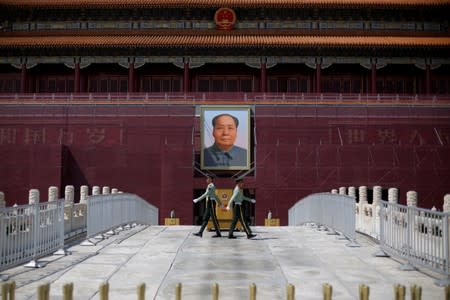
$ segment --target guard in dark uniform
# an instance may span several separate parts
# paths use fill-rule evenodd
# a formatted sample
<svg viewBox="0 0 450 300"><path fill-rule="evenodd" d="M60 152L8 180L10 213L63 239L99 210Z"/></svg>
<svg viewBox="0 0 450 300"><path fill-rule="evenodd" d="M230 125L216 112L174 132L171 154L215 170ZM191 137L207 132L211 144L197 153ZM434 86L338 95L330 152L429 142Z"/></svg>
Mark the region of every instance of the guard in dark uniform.
<svg viewBox="0 0 450 300"><path fill-rule="evenodd" d="M242 203L244 200L253 203L257 201L247 197L243 195L243 180L241 179L236 180L236 185L233 191L233 193L227 206L227 210L231 209L233 203L234 203L233 214L233 218L230 226L228 238L232 239L236 238L234 235L234 231L238 220L239 220L247 235L247 238L250 239L256 236L255 234L252 234L251 230L245 220L242 207Z"/></svg>
<svg viewBox="0 0 450 300"><path fill-rule="evenodd" d="M215 211L215 206L218 205L221 207L223 206L219 198L217 197L213 177L207 176L206 180L208 184L205 193L199 197L193 200L194 204L206 198L206 206L205 211L203 217L203 221L200 230L193 235L197 236L202 237L203 232L210 218L211 218L215 229L216 233L213 237L221 237L221 234Z"/></svg>

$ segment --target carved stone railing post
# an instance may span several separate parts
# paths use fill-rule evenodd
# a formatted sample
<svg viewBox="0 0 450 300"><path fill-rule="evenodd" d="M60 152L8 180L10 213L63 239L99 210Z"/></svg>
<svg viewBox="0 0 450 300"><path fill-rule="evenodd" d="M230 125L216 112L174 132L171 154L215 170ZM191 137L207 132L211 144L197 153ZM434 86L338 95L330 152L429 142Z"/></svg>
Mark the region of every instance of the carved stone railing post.
<svg viewBox="0 0 450 300"><path fill-rule="evenodd" d="M398 189L396 188L389 188L388 193L388 202L394 203L398 203Z"/></svg>
<svg viewBox="0 0 450 300"><path fill-rule="evenodd" d="M373 205L379 205L379 204L382 199L382 187L380 186L374 186L373 189L373 202L372 200Z"/></svg>
<svg viewBox="0 0 450 300"><path fill-rule="evenodd" d="M3 192L0 191L0 208L5 208L6 206L5 196Z"/></svg>
<svg viewBox="0 0 450 300"><path fill-rule="evenodd" d="M406 197L407 195L407 206L417 206L418 202L418 193L415 191L408 191Z"/></svg>
<svg viewBox="0 0 450 300"><path fill-rule="evenodd" d="M105 185L102 189L102 193L103 195L110 194L110 187L106 186Z"/></svg>
<svg viewBox="0 0 450 300"><path fill-rule="evenodd" d="M85 204L87 204L87 200L89 195L89 189L87 185L82 185L80 188L80 203Z"/></svg>
<svg viewBox="0 0 450 300"><path fill-rule="evenodd" d="M92 191L92 195L100 195L100 187L98 186L93 186Z"/></svg>
<svg viewBox="0 0 450 300"><path fill-rule="evenodd" d="M348 195L354 198L355 198L355 202L356 200L356 188L354 186L350 186L348 189Z"/></svg>
<svg viewBox="0 0 450 300"><path fill-rule="evenodd" d="M362 203L366 204L368 203L367 196L367 187L365 186L360 186L359 189L359 201L360 205Z"/></svg>
<svg viewBox="0 0 450 300"><path fill-rule="evenodd" d="M29 192L29 200L28 202L30 205L37 204L40 202L40 193L38 189L30 189Z"/></svg>
<svg viewBox="0 0 450 300"><path fill-rule="evenodd" d="M357 205L359 214L359 226L362 227L363 227L365 223L365 219L367 215L366 207L368 203L367 196L367 187L365 186L360 186L358 189L358 197L359 201Z"/></svg>
<svg viewBox="0 0 450 300"><path fill-rule="evenodd" d="M40 200L40 191L37 189L30 189L29 192L28 202L30 206L31 205L39 204ZM38 211L35 207L30 207L25 210L25 214L29 216L30 217ZM39 221L36 215L33 221L33 226L37 227L39 223ZM31 225L31 220L30 220L26 222L27 226L26 224L27 229L29 229ZM35 232L32 233L35 235Z"/></svg>
<svg viewBox="0 0 450 300"><path fill-rule="evenodd" d="M444 197L443 212L450 212L450 194L446 194Z"/></svg>
<svg viewBox="0 0 450 300"><path fill-rule="evenodd" d="M86 185L82 185L80 188L80 199L79 203L82 204L78 206L77 214L81 217L86 215L87 207L87 203L89 195L89 187Z"/></svg>
<svg viewBox="0 0 450 300"><path fill-rule="evenodd" d="M65 201L65 205L70 205L74 203L74 186L70 185L69 185L65 187L65 198L64 196Z"/></svg>
<svg viewBox="0 0 450 300"><path fill-rule="evenodd" d="M70 185L69 185L65 187L65 198L64 196L65 202L65 206L70 206L65 208L64 218L65 220L69 220L69 218L73 218L74 216L73 210L74 198L74 186Z"/></svg>
<svg viewBox="0 0 450 300"><path fill-rule="evenodd" d="M50 186L48 189L48 200L49 202L56 201L58 198L58 187L54 186Z"/></svg>
<svg viewBox="0 0 450 300"><path fill-rule="evenodd" d="M380 186L374 186L373 189L372 213L372 225L373 223L372 231L371 235L377 238L379 237L380 231L380 202L382 199L382 187Z"/></svg>

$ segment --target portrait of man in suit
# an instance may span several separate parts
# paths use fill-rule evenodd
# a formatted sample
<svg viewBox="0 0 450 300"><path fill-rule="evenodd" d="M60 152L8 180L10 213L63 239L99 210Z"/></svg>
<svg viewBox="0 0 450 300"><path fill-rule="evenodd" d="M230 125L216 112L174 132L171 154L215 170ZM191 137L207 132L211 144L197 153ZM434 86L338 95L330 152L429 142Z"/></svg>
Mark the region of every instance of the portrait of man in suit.
<svg viewBox="0 0 450 300"><path fill-rule="evenodd" d="M248 107L238 108L224 108L204 107L202 111L203 130L202 138L203 144L201 159L203 169L215 169L238 170L249 168L249 117L250 115Z"/></svg>

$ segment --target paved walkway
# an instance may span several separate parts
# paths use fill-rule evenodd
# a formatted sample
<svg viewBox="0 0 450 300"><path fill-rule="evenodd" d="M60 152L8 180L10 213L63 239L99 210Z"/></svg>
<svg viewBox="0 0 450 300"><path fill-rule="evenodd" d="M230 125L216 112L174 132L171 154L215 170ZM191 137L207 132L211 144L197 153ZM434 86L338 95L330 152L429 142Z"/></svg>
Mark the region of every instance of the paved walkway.
<svg viewBox="0 0 450 300"><path fill-rule="evenodd" d="M146 283L146 299L175 299L175 285L182 282L182 299L198 300L211 299L211 287L213 283L219 283L219 299L239 300L249 298L249 285L255 283L257 287L256 299L286 299L286 287L289 282L295 286L296 300L322 300L322 284L327 283L333 286L333 299L359 299L358 286L364 284L370 287L370 299L394 299L394 284L406 285L408 300L410 286L416 284L422 287L422 299L444 299L444 288L434 285L435 279L417 271L401 271L399 262L392 259L372 256L379 248L375 242L359 234L357 240L361 247L347 247L348 242L309 226L291 227L253 227L257 237L251 240L247 239L243 233L236 233L239 239L211 238L214 233L205 232L202 239L192 235L199 228L194 226L138 226L130 230L123 231L92 246L71 245L68 249L68 255L47 257L39 261L45 267L34 269L19 267L5 271L1 275L7 275L17 283L16 299L36 299L37 286L51 282L50 299L62 299L62 286L67 283L74 282L74 299L99 299L98 288L101 283L110 282L109 295L112 300L137 299L136 287L141 283Z"/></svg>

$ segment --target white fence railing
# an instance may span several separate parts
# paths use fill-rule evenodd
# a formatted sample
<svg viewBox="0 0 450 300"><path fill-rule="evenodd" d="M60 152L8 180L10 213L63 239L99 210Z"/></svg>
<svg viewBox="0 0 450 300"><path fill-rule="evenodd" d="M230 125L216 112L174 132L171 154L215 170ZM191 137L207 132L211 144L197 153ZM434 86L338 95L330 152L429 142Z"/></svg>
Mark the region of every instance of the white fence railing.
<svg viewBox="0 0 450 300"><path fill-rule="evenodd" d="M304 198L295 204L289 211L289 225L299 225L303 223L311 222L323 225L344 235L350 240L354 240L356 231L369 235L378 240L382 251L376 255L390 255L404 262L402 268L406 270L417 268L430 271L441 278L435 283L442 286L450 283L450 212L439 212L435 210L420 208L414 205L399 205L395 196L390 202L379 199L381 193L374 193L373 203L369 203L363 188L358 195L362 198L356 204L356 197L343 194L331 193L313 194Z"/></svg>
<svg viewBox="0 0 450 300"><path fill-rule="evenodd" d="M87 205L83 203L73 203L69 204L66 204L64 208L64 235L66 239L82 233L86 232L87 228L86 229L87 221Z"/></svg>
<svg viewBox="0 0 450 300"><path fill-rule="evenodd" d="M47 255L63 248L64 244L64 199L56 201L11 207L0 209L0 270L29 261L31 267L36 264L37 258Z"/></svg>
<svg viewBox="0 0 450 300"><path fill-rule="evenodd" d="M121 194L115 194L99 195L94 197L90 197L88 201L87 214L87 237L90 238L119 226L135 222L138 223L150 225L158 225L158 209L141 198L133 194L119 193Z"/></svg>
<svg viewBox="0 0 450 300"><path fill-rule="evenodd" d="M311 222L323 225L343 235L352 242L355 242L355 202L354 198L349 196L329 193L316 193L308 196L297 202L293 207L289 209L289 225L293 226Z"/></svg>
<svg viewBox="0 0 450 300"><path fill-rule="evenodd" d="M87 236L90 237L125 224L136 223L150 225L158 225L158 209L136 195L124 193L96 195L88 197L87 204L79 203L73 203L65 204L64 199L41 203L3 208L0 209L0 271L27 262L29 267L39 267L37 259L52 253L64 254L64 240L81 233L87 232Z"/></svg>
<svg viewBox="0 0 450 300"><path fill-rule="evenodd" d="M444 279L437 282L440 286L448 283L450 278L449 251L449 223L450 213L438 212L420 208L413 206L406 206L385 201L380 201L379 217L380 221L379 241L382 250L388 254L406 261L405 268L409 266L413 268L420 267L425 268L439 274L444 275Z"/></svg>

